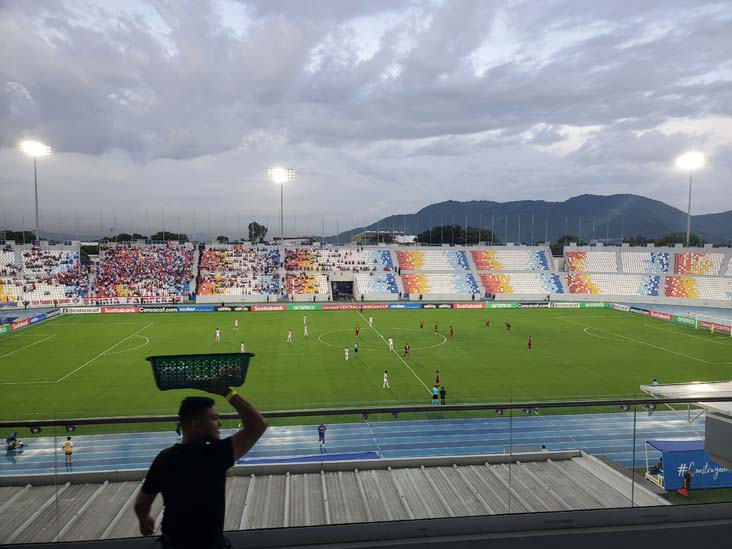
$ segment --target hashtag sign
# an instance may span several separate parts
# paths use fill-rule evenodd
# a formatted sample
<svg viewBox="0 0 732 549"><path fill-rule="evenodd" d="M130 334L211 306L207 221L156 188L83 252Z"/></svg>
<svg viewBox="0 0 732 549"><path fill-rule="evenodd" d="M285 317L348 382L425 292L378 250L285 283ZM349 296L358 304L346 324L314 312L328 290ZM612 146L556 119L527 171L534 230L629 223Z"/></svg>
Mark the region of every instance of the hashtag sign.
<svg viewBox="0 0 732 549"><path fill-rule="evenodd" d="M688 469L688 466L684 463L683 463L677 468L678 474L679 476L683 476Z"/></svg>

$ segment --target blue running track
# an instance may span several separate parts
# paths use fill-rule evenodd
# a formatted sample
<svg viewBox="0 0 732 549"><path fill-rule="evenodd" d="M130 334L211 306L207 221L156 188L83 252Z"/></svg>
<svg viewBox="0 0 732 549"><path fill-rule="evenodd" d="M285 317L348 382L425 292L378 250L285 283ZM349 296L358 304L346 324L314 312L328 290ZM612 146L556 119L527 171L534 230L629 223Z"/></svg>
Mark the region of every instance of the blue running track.
<svg viewBox="0 0 732 549"><path fill-rule="evenodd" d="M548 450L581 449L591 454L605 456L627 467L633 463L633 413L608 413L598 414L505 417L482 419L442 419L438 420L371 422L328 425L325 448L320 448L315 425L303 426L271 427L242 463L273 463L287 461L319 461L322 454L324 459L400 458L505 453L511 445L515 451L545 445ZM177 439L175 433L145 433L75 436L72 472L83 472L146 469L160 450L175 443ZM59 436L56 441L51 437L28 439L26 448L20 452L7 452L0 464L0 476L62 472L67 471L61 446L66 436ZM650 416L638 413L637 418L635 448L635 467L645 466L645 440L655 438L700 438L704 431L704 417L699 418L693 425L687 422L683 413L657 412ZM651 459L656 460L659 454L654 452Z"/></svg>

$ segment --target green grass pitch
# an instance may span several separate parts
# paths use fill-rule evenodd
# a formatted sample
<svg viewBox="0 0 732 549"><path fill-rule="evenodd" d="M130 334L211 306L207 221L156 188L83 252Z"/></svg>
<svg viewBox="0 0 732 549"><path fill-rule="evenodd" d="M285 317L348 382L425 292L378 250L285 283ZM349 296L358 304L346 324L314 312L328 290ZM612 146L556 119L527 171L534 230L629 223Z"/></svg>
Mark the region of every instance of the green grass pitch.
<svg viewBox="0 0 732 549"><path fill-rule="evenodd" d="M307 311L309 338L303 336L303 312L69 315L0 337L0 380L2 395L1 420L174 414L181 398L192 391L157 391L146 355L239 351L241 340L255 355L242 393L263 410L275 410L389 404L429 404L435 371L439 369L450 403L622 396L633 396L655 377L662 383L698 380L724 380L732 378L732 339L645 317L601 309L564 309L520 310L487 310L401 310L351 311ZM411 345L411 357L404 363L400 358L405 341ZM389 353L383 338L393 337L397 354ZM389 371L391 390L382 389L383 370ZM214 344L214 330L220 327L223 341ZM293 344L286 344L287 330L293 330ZM344 361L344 346L351 347L350 360ZM534 349L527 350L527 336L533 336ZM450 323L455 327L455 338L447 337ZM361 347L357 357L352 350L356 339ZM374 316L374 329L368 328L367 316ZM511 322L513 331L507 335L503 324ZM355 324L362 326L358 339L354 335ZM239 319L239 332L232 331L235 318ZM433 334L434 321L439 322L439 334ZM424 330L419 329L419 320L425 320Z"/></svg>

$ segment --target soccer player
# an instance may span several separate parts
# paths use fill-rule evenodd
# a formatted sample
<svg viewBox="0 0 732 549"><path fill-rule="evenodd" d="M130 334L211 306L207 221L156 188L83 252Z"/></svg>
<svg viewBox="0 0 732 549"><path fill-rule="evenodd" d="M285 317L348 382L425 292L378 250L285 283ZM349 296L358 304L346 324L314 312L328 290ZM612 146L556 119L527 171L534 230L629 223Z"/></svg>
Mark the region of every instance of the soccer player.
<svg viewBox="0 0 732 549"><path fill-rule="evenodd" d="M389 381L388 376L388 371L386 370L384 371L383 382L383 388L386 389L390 389Z"/></svg>
<svg viewBox="0 0 732 549"><path fill-rule="evenodd" d="M438 323L439 322L435 321L434 326L434 333L438 333Z"/></svg>
<svg viewBox="0 0 732 549"><path fill-rule="evenodd" d="M529 336L527 346L528 344L528 350L531 350L532 348L532 336Z"/></svg>
<svg viewBox="0 0 732 549"><path fill-rule="evenodd" d="M432 390L432 405L434 406L439 405L439 389L437 385L435 385Z"/></svg>
<svg viewBox="0 0 732 549"><path fill-rule="evenodd" d="M436 370L435 377L434 385L437 386L441 385L440 384L440 375L439 370Z"/></svg>
<svg viewBox="0 0 732 549"><path fill-rule="evenodd" d="M511 324L507 322L505 322L506 332L510 334L511 328Z"/></svg>
<svg viewBox="0 0 732 549"><path fill-rule="evenodd" d="M303 318L303 324L306 325L307 325L307 315L304 315Z"/></svg>
<svg viewBox="0 0 732 549"><path fill-rule="evenodd" d="M372 327L373 325L373 317L371 316L369 316L368 323L369 321L369 326Z"/></svg>
<svg viewBox="0 0 732 549"><path fill-rule="evenodd" d="M287 335L287 343L291 345L292 343L292 331L293 330L289 329Z"/></svg>
<svg viewBox="0 0 732 549"><path fill-rule="evenodd" d="M309 337L308 327L307 324L304 324L304 337L307 338Z"/></svg>
<svg viewBox="0 0 732 549"><path fill-rule="evenodd" d="M449 337L452 339L454 336L454 329L452 325L450 325L449 328Z"/></svg>
<svg viewBox="0 0 732 549"><path fill-rule="evenodd" d="M358 337L359 335L360 329L360 325L357 324L355 327L355 336Z"/></svg>
<svg viewBox="0 0 732 549"><path fill-rule="evenodd" d="M215 343L219 343L220 341L220 329L218 328L216 328L215 333Z"/></svg>
<svg viewBox="0 0 732 549"><path fill-rule="evenodd" d="M490 326L490 319L486 319L485 325L489 328Z"/></svg>
<svg viewBox="0 0 732 549"><path fill-rule="evenodd" d="M357 356L359 348L358 342L354 342L354 355Z"/></svg>
<svg viewBox="0 0 732 549"><path fill-rule="evenodd" d="M419 325L420 330L423 330L424 326L424 320L420 320Z"/></svg>
<svg viewBox="0 0 732 549"><path fill-rule="evenodd" d="M234 323L233 331L238 331L239 325L239 320L235 318Z"/></svg>
<svg viewBox="0 0 732 549"><path fill-rule="evenodd" d="M406 358L410 356L410 347L408 343L406 343L404 347L404 357Z"/></svg>
<svg viewBox="0 0 732 549"><path fill-rule="evenodd" d="M349 359L349 351L350 351L348 347L346 347L348 346L344 347L344 355L345 361L348 361Z"/></svg>
<svg viewBox="0 0 732 549"><path fill-rule="evenodd" d="M325 445L325 433L327 429L325 425L321 423L318 428L318 432L319 440L320 445Z"/></svg>
<svg viewBox="0 0 732 549"><path fill-rule="evenodd" d="M446 390L443 385L442 387L441 385L439 394L440 396L440 404L444 406L446 403Z"/></svg>
<svg viewBox="0 0 732 549"><path fill-rule="evenodd" d="M390 352L394 350L393 342L393 338L390 337L388 340L388 344L389 350Z"/></svg>
<svg viewBox="0 0 732 549"><path fill-rule="evenodd" d="M240 345L240 351L242 354L246 352L245 349L245 344L243 340Z"/></svg>

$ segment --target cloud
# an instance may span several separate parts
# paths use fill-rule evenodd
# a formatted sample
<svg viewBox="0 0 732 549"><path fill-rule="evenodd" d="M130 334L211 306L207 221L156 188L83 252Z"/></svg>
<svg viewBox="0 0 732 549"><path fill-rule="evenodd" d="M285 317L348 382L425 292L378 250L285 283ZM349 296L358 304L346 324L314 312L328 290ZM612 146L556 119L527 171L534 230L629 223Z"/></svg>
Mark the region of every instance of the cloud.
<svg viewBox="0 0 732 549"><path fill-rule="evenodd" d="M627 190L653 195L673 180L672 158L687 146L703 146L713 157L732 143L732 97L729 93L732 15L730 4L710 2L589 3L571 0L546 3L466 0L459 3L423 1L193 1L143 0L117 5L96 0L0 3L0 30L4 43L0 61L0 149L4 149L3 203L26 207L24 161L14 149L19 138L27 136L49 141L57 155L47 163L60 193L88 192L86 204L103 209L110 202L132 209L142 196L155 209L214 209L217 198L205 189L225 194L233 181L261 181L269 163L290 162L300 174L292 192L299 212L351 212L416 209L432 201L451 199L512 198L562 199L573 194ZM708 170L709 188L722 192L732 175L730 164L720 161ZM241 197L243 209L276 210L276 197L257 191ZM732 209L732 198L714 199L711 193L699 201L708 210ZM73 159L73 170L59 167ZM668 201L684 199L667 193Z"/></svg>

